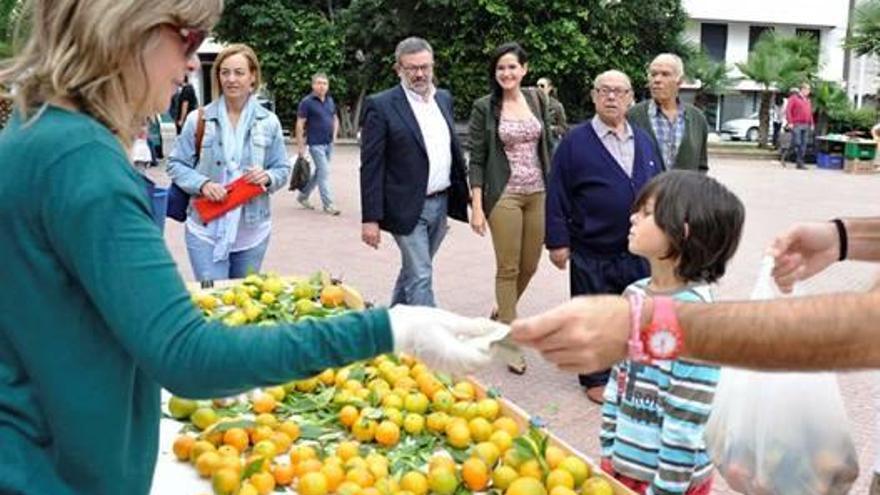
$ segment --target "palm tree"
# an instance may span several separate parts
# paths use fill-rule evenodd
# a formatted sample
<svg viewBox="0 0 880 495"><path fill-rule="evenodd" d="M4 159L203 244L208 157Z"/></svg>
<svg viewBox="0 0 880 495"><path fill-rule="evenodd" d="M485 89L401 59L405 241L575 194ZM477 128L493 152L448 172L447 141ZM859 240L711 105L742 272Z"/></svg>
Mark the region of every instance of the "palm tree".
<svg viewBox="0 0 880 495"><path fill-rule="evenodd" d="M816 130L816 135L821 135L826 133L831 119L845 114L852 110L852 105L846 93L840 86L833 82L825 81L818 81L814 86L811 96L813 108L817 115Z"/></svg>
<svg viewBox="0 0 880 495"><path fill-rule="evenodd" d="M695 95L694 105L705 111L711 96L717 96L725 93L736 81L729 76L730 68L723 63L713 60L705 51L701 50L692 56L688 61L686 68L688 78L694 82L699 82L700 86Z"/></svg>
<svg viewBox="0 0 880 495"><path fill-rule="evenodd" d="M860 55L880 55L880 0L867 0L857 7L855 11L855 16L852 33L846 42L846 46L853 49Z"/></svg>
<svg viewBox="0 0 880 495"><path fill-rule="evenodd" d="M759 114L759 148L768 148L769 121L771 102L774 91L783 84L789 84L791 80L805 81L809 80L817 68L816 60L809 57L810 50L804 45L815 43L811 37L791 37L787 38L777 37L773 32L765 32L754 47L747 62L736 64L738 69L746 76L762 86Z"/></svg>

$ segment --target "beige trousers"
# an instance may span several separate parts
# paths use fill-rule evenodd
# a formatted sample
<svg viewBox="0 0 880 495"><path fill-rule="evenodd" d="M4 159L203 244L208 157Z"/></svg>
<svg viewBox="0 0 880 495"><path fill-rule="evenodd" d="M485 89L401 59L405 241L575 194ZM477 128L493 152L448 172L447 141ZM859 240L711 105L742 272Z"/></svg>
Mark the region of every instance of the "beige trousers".
<svg viewBox="0 0 880 495"><path fill-rule="evenodd" d="M498 320L507 324L515 319L517 302L527 287L538 266L544 241L545 193L539 192L526 195L505 193L494 206L488 220L496 258L496 298L498 309Z"/></svg>

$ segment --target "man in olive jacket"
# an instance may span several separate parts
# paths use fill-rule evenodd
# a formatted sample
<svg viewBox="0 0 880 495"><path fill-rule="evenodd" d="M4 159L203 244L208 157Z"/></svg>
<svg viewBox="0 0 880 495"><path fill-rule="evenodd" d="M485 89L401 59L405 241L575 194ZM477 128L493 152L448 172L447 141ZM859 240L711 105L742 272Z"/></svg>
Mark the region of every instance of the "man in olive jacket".
<svg viewBox="0 0 880 495"><path fill-rule="evenodd" d="M699 109L679 100L679 88L682 82L684 70L681 58L673 54L665 53L657 56L649 66L649 76L651 99L641 102L630 109L627 115L630 122L644 130L651 136L660 155L666 170L675 169L696 170L704 173L708 171L707 150L708 125L705 117Z"/></svg>

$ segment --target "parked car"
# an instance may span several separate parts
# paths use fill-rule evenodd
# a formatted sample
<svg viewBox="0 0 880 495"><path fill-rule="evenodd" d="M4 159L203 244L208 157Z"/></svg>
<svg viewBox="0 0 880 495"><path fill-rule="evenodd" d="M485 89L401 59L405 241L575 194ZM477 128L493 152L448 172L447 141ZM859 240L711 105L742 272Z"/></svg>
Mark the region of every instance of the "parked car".
<svg viewBox="0 0 880 495"><path fill-rule="evenodd" d="M758 113L754 113L748 117L733 119L724 122L721 127L720 134L733 140L741 140L753 142L757 141L759 136L759 120Z"/></svg>

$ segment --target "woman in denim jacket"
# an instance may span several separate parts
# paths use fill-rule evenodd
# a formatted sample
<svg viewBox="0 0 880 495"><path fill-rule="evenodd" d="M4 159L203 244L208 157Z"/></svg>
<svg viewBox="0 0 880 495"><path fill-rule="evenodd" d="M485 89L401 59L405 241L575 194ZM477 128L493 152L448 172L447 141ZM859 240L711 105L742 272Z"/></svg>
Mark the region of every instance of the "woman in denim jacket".
<svg viewBox="0 0 880 495"><path fill-rule="evenodd" d="M218 202L226 198L226 185L242 177L250 183L264 185L266 192L206 224L191 204L188 210L185 239L195 278L199 281L238 278L260 270L271 232L269 195L285 185L290 172L281 126L276 115L262 107L256 100L255 89L260 87L261 79L259 63L253 50L247 45L233 44L219 53L214 65L214 75L222 92L221 98L205 107L203 112L190 112L169 159L168 173L175 184L192 196L199 195ZM197 161L195 146L199 117L205 120L200 153Z"/></svg>

